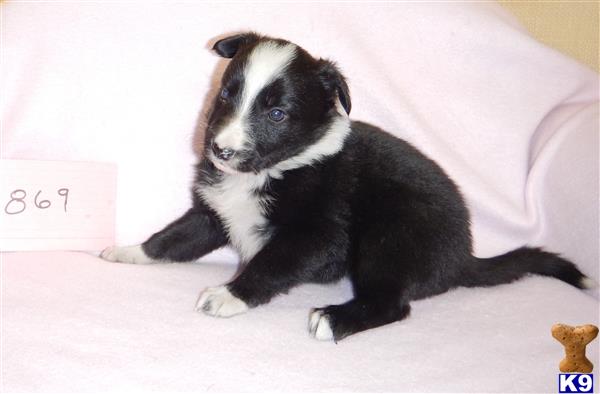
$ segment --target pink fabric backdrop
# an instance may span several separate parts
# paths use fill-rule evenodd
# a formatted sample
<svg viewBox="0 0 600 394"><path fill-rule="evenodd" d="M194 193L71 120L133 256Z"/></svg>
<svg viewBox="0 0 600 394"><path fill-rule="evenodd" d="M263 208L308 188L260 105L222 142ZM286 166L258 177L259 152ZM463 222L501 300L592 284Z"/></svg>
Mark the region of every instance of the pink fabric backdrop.
<svg viewBox="0 0 600 394"><path fill-rule="evenodd" d="M372 122L410 141L439 162L462 188L472 212L476 253L481 256L494 255L527 243L546 246L577 261L587 273L598 277L598 74L529 37L498 5L478 3L374 3L254 3L28 3L3 2L2 153L3 158L102 161L118 163L117 239L122 244L139 242L186 210L198 137L193 136L208 94L225 62L208 50L213 39L228 32L250 29L293 40L314 54L336 60L349 79L354 108L351 118Z"/></svg>

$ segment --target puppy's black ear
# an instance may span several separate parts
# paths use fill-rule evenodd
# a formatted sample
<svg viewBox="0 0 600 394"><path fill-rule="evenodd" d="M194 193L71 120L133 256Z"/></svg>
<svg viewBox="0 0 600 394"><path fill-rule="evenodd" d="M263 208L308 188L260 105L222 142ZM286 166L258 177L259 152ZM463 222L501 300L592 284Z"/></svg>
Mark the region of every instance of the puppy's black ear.
<svg viewBox="0 0 600 394"><path fill-rule="evenodd" d="M346 113L349 114L351 110L351 102L349 88L344 77L335 64L331 61L323 59L319 60L320 65L319 76L326 90L332 94L336 94Z"/></svg>
<svg viewBox="0 0 600 394"><path fill-rule="evenodd" d="M258 35L254 33L244 33L224 38L218 41L214 44L212 49L220 56L226 58L233 58L240 48L245 45L249 44L259 39Z"/></svg>

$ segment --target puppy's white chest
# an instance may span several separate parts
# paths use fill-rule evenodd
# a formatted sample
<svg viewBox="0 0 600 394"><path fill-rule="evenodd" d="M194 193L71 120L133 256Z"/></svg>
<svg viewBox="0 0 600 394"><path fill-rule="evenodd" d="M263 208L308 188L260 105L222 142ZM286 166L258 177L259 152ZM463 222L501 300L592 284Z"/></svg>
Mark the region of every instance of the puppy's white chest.
<svg viewBox="0 0 600 394"><path fill-rule="evenodd" d="M266 175L244 174L229 175L215 185L199 185L195 188L202 199L212 208L216 211L223 223L233 245L239 252L243 262L247 262L260 251L269 238L268 221L265 215L268 201L265 197L261 197L256 191L263 186L266 181Z"/></svg>

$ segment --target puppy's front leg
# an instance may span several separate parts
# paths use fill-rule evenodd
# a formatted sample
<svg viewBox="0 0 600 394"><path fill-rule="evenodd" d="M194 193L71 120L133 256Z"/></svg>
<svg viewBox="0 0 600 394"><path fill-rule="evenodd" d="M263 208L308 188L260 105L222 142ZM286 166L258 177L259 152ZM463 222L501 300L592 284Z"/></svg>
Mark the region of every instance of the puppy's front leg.
<svg viewBox="0 0 600 394"><path fill-rule="evenodd" d="M159 262L183 262L192 261L226 244L228 240L219 221L211 211L200 203L196 203L194 207L189 210L181 217L153 235L141 245L119 247L115 246L105 249L101 254L102 258L109 261L126 263L145 264Z"/></svg>
<svg viewBox="0 0 600 394"><path fill-rule="evenodd" d="M216 317L227 317L242 313L250 308L269 302L274 296L286 292L296 285L307 282L317 282L321 283L333 281L341 278L346 272L346 257L348 241L342 233L323 232L321 227L321 231L310 234L278 234L248 263L242 273L228 284L217 287L209 288L203 292L197 303L196 309Z"/></svg>

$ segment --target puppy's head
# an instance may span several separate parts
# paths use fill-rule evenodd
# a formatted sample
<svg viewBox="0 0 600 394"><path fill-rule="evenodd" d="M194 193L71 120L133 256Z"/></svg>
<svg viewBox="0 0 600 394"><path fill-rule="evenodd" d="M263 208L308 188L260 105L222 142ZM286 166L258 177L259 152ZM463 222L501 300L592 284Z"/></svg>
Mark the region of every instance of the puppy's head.
<svg viewBox="0 0 600 394"><path fill-rule="evenodd" d="M206 138L206 156L218 169L227 173L256 172L270 168L281 162L296 156L321 140L330 132L337 119L346 118L351 108L350 96L346 82L334 64L326 60L313 58L303 49L287 41L248 33L229 37L218 41L213 48L216 53L231 60L224 73L220 90L216 97L209 117Z"/></svg>

